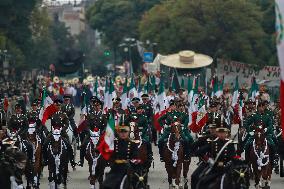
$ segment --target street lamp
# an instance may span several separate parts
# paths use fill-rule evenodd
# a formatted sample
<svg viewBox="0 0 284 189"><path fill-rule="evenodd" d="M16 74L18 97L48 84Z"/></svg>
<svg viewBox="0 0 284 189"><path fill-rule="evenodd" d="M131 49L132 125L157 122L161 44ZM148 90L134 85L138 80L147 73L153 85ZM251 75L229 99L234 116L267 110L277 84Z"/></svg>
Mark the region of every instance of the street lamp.
<svg viewBox="0 0 284 189"><path fill-rule="evenodd" d="M120 44L119 47L123 47L123 51L128 55L127 61L128 59L130 66L130 74L132 74L133 70L132 55L132 47L136 46L137 40L134 38L125 38L123 43Z"/></svg>

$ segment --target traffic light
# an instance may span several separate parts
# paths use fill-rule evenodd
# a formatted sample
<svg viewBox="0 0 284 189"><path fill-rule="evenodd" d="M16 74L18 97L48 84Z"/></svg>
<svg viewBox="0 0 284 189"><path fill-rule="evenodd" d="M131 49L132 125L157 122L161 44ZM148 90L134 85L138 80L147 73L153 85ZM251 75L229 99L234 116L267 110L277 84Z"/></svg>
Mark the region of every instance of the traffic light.
<svg viewBox="0 0 284 189"><path fill-rule="evenodd" d="M109 50L105 50L104 52L104 56L110 56L111 54Z"/></svg>

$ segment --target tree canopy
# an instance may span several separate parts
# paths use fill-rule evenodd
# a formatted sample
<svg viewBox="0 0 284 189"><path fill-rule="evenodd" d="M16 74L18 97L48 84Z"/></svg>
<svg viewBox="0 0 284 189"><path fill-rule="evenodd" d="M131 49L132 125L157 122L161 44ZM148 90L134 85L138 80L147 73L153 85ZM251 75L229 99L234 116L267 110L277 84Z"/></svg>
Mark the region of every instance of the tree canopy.
<svg viewBox="0 0 284 189"><path fill-rule="evenodd" d="M263 17L267 10L252 0L251 1L233 0L205 0L199 1L177 0L175 1L166 1L161 4L154 7L143 16L139 28L141 40L150 39L157 42L161 53L173 53L181 50L188 49L207 54L215 58L223 58L255 64L262 66L277 63L272 60L275 53L268 44L273 45L270 27L265 25L269 22Z"/></svg>

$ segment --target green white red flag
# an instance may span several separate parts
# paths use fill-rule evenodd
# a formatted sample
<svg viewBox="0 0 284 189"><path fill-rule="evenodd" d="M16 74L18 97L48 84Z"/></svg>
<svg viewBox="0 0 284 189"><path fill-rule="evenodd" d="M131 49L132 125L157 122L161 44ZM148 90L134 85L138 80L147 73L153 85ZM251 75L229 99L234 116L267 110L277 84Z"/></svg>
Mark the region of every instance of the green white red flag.
<svg viewBox="0 0 284 189"><path fill-rule="evenodd" d="M42 96L41 107L40 111L39 118L44 126L46 122L55 112L57 112L58 111L56 107L53 103L53 101L49 96L47 93L47 91L45 87L42 92Z"/></svg>
<svg viewBox="0 0 284 189"><path fill-rule="evenodd" d="M99 144L97 148L98 150L101 154L105 160L109 160L114 150L114 146L115 130L115 121L112 115L110 113L110 116L107 125L105 133L103 134Z"/></svg>
<svg viewBox="0 0 284 189"><path fill-rule="evenodd" d="M283 0L276 0L275 4L276 14L276 32L277 36L276 40L277 44L278 57L281 71L281 76L280 93L280 102L281 112L283 112L284 112L284 2ZM284 130L284 113L282 113L281 118L281 120L282 130ZM282 136L284 139L284 133L282 132Z"/></svg>

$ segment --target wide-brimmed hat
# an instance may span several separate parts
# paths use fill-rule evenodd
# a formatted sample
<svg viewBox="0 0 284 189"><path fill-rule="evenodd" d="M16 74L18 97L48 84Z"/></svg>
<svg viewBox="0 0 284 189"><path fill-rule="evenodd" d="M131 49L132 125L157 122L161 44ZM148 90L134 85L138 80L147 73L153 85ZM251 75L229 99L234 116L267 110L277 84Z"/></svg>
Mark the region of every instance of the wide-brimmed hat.
<svg viewBox="0 0 284 189"><path fill-rule="evenodd" d="M165 57L161 60L161 64L162 64L169 67L178 68L199 68L209 66L211 63L212 65L213 60L211 57L203 54L198 54L193 51L185 50L186 51L182 51L176 54L172 54Z"/></svg>

